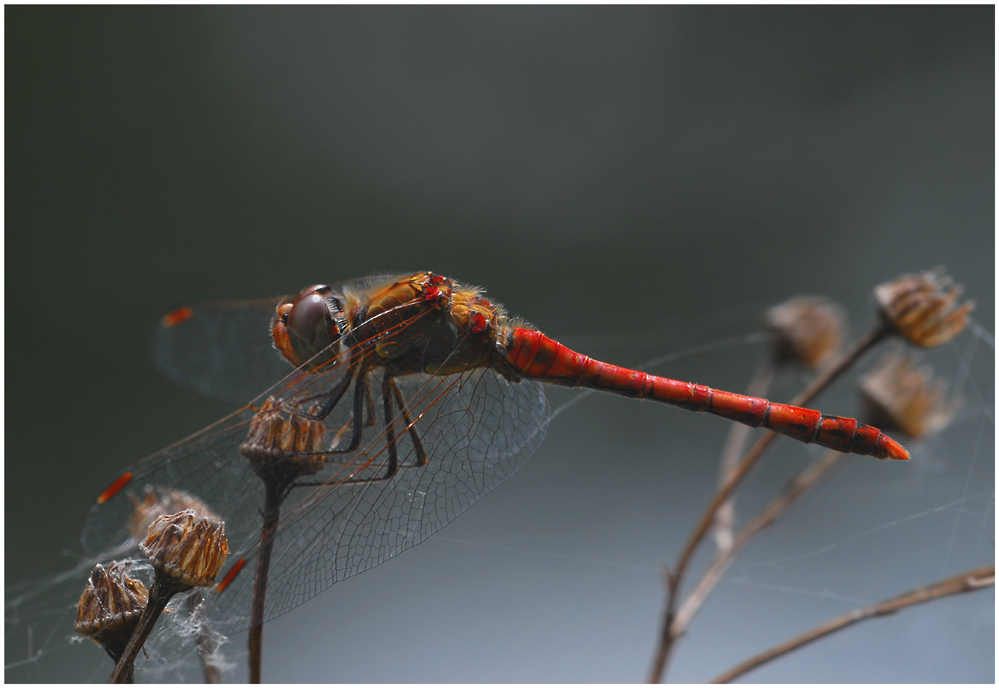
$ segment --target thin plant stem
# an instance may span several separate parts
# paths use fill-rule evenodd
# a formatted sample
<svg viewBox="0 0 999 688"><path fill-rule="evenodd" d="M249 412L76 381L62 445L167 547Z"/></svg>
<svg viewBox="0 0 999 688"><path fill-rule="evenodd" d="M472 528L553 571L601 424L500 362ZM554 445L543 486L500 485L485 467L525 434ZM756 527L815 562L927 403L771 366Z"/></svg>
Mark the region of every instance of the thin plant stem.
<svg viewBox="0 0 999 688"><path fill-rule="evenodd" d="M724 486L733 470L737 466L745 444L751 430L750 426L736 423L731 426L720 460L718 487ZM719 549L724 550L732 545L735 516L734 494L719 508L714 521L714 536ZM747 388L745 394L754 397L766 397L775 378L778 367L773 357L768 357L761 362Z"/></svg>
<svg viewBox="0 0 999 688"><path fill-rule="evenodd" d="M249 639L249 683L261 684L262 645L262 636L265 611L265 601L271 555L276 537L281 503L283 499L283 490L274 485L274 481L265 481L266 488L264 514L264 522L261 534L261 542L254 582Z"/></svg>
<svg viewBox="0 0 999 688"><path fill-rule="evenodd" d="M842 465L847 455L833 450L828 450L816 461L792 479L783 491L736 533L729 547L718 551L695 587L685 599L674 617L673 632L680 636L689 625L693 617L716 586L738 553L760 532L775 522L799 499L825 479L837 468Z"/></svg>
<svg viewBox="0 0 999 688"><path fill-rule="evenodd" d="M183 589L172 577L161 573L156 569L153 585L150 590L147 603L127 645L116 665L108 683L131 683L134 672L134 661L151 633L159 617L172 597Z"/></svg>
<svg viewBox="0 0 999 688"><path fill-rule="evenodd" d="M970 570L925 586L916 588L884 601L856 609L842 616L835 618L765 652L759 654L725 672L714 679L712 683L726 683L760 666L816 640L866 619L892 614L902 609L947 596L975 591L995 584L995 563Z"/></svg>
<svg viewBox="0 0 999 688"><path fill-rule="evenodd" d="M678 636L673 627L679 596L686 570L697 548L710 530L718 511L765 451L779 435L768 430L757 442L731 473L726 484L718 489L687 541L675 567L667 574L667 596L659 645L650 674L649 683L655 683L663 680L672 648ZM892 332L885 325L879 323L849 349L841 354L801 393L791 401L789 405L800 406L806 404L854 364L867 352Z"/></svg>
<svg viewBox="0 0 999 688"><path fill-rule="evenodd" d="M316 463L308 458L316 456L322 449L324 427L320 418L289 409L287 416L282 415L284 405L270 397L261 407L252 421L247 438L240 447L240 451L250 462L251 468L264 483L263 521L253 587L248 645L249 649L249 683L261 683L263 625L266 612L266 595L272 551L278 534L281 505L295 482L301 475L311 475L320 469L325 459ZM354 448L360 439L361 386L355 396ZM351 382L351 377L346 377L330 395L326 404L331 408L343 395Z"/></svg>

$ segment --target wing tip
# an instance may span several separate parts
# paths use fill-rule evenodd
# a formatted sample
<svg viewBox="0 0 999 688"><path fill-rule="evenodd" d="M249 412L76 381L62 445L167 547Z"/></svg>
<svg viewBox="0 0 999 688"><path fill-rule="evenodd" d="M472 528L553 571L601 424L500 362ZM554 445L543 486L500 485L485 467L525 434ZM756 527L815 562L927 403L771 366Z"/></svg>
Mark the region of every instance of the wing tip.
<svg viewBox="0 0 999 688"><path fill-rule="evenodd" d="M103 491L97 496L96 503L101 506L112 498L133 479L134 475L130 472L126 472L117 478Z"/></svg>
<svg viewBox="0 0 999 688"><path fill-rule="evenodd" d="M164 327L171 328L183 323L191 318L193 314L193 310L189 307L185 306L176 309L163 316L162 323Z"/></svg>

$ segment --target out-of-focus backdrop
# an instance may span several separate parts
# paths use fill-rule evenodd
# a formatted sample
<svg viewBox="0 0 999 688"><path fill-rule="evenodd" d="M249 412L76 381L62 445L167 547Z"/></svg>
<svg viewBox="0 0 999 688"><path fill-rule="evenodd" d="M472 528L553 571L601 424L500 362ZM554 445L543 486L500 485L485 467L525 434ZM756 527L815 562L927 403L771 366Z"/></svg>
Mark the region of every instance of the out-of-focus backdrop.
<svg viewBox="0 0 999 688"><path fill-rule="evenodd" d="M938 353L937 370L962 380L965 410L945 435L917 445L909 466L858 459L744 555L677 648L671 679L703 681L747 656L857 606L993 560L993 498L994 162L994 8L106 8L8 7L5 11L6 277L5 574L8 600L77 563L81 520L96 493L124 466L206 425L233 408L176 387L156 373L149 340L160 315L185 301L267 296L382 271L430 270L488 287L489 296L573 347L626 365L754 332L765 307L800 293L829 295L847 306L855 335L873 323L870 289L902 273L945 265L975 299L981 328ZM429 542L330 590L265 627L264 677L274 681L640 681L647 675L663 597L659 566L672 560L712 490L725 422L619 398L590 397L557 416L545 444L528 467ZM750 676L756 681L994 681L994 595L987 591L905 612L819 643ZM6 679L16 681L106 680L111 664L94 645L70 643L72 611L54 585L51 599L6 609ZM743 343L681 358L656 373L742 390L764 348ZM784 442L747 486L740 514L761 503L817 451ZM197 665L160 661L139 680L198 679ZM818 402L828 413L857 413L849 383ZM245 634L224 647L232 680L245 680ZM787 400L804 380L798 375L773 392Z"/></svg>

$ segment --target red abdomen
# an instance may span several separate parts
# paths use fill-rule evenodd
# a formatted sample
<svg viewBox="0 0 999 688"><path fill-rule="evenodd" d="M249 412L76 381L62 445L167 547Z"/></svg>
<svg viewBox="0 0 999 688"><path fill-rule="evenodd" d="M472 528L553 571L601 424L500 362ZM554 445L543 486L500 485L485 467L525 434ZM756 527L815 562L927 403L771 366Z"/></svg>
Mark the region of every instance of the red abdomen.
<svg viewBox="0 0 999 688"><path fill-rule="evenodd" d="M815 410L774 403L761 399L661 377L601 362L570 350L536 330L517 328L508 336L507 359L523 376L554 384L592 388L638 398L646 398L697 412L705 412L755 427L762 427L807 443L816 443L842 452L904 460L910 459L907 450L872 426L864 425L854 419L823 415Z"/></svg>

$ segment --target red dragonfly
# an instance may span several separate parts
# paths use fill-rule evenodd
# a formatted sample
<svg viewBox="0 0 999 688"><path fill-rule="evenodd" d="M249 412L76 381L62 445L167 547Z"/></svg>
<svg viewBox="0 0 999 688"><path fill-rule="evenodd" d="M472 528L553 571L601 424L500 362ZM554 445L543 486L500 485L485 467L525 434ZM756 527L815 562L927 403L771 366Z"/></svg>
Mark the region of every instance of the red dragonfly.
<svg viewBox="0 0 999 688"><path fill-rule="evenodd" d="M518 470L533 455L545 437L551 417L543 383L592 388L708 413L842 451L905 460L908 452L877 429L848 419L625 369L581 355L509 317L501 306L485 299L482 291L426 271L409 276L368 278L333 287L314 285L291 297L258 302L207 303L179 309L165 316L157 338L156 357L167 374L206 393L245 399L268 383L281 379L235 413L132 466L99 495L86 520L82 540L87 552L115 557L135 546L142 514L158 499L167 510L179 499L195 498L227 524L231 567L216 588L205 592L209 617L220 632L234 633L282 614L343 579L366 570L424 540ZM271 581L257 608L251 609L254 575L243 570L248 567Z"/></svg>

